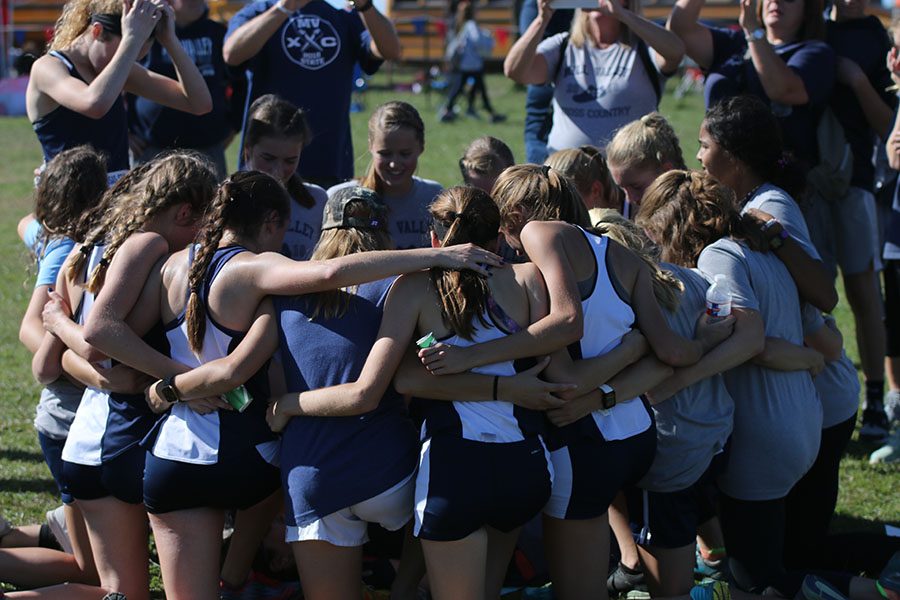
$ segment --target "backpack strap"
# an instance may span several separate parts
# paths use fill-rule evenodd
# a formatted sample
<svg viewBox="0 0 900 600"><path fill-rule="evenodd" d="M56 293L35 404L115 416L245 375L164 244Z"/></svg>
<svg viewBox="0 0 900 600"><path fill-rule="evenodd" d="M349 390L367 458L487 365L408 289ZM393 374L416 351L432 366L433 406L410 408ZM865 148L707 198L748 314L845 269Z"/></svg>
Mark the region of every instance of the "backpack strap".
<svg viewBox="0 0 900 600"><path fill-rule="evenodd" d="M642 40L638 40L636 50L640 58L646 72L652 83L656 96L657 106L662 98L662 80L654 62L652 59L648 45Z"/></svg>
<svg viewBox="0 0 900 600"><path fill-rule="evenodd" d="M570 38L570 34L566 33L564 38L560 47L559 61L557 63L553 73L553 77L550 79L549 83L554 84L557 80L561 70L562 66L565 61L565 54L568 47Z"/></svg>

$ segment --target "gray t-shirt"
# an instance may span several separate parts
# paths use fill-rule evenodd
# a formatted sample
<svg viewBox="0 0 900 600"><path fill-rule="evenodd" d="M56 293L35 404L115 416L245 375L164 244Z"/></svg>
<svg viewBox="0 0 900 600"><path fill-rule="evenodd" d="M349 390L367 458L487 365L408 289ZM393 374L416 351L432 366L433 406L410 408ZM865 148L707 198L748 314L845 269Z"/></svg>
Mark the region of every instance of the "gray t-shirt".
<svg viewBox="0 0 900 600"><path fill-rule="evenodd" d="M39 433L56 440L61 440L66 438L83 394L84 388L76 385L63 377L46 386L41 392L40 399L35 412L34 426Z"/></svg>
<svg viewBox="0 0 900 600"><path fill-rule="evenodd" d="M823 407L823 427L831 427L844 421L856 412L860 388L855 368L842 350L842 359L827 363L824 370L814 380L815 387L819 394ZM756 208L767 212L777 219L794 240L814 259L820 260L820 255L811 240L807 224L801 210L793 198L782 189L770 184L763 184L741 211L745 212L748 208ZM807 303L803 303L801 308L803 321L803 335L813 333L826 324L819 309Z"/></svg>
<svg viewBox="0 0 900 600"><path fill-rule="evenodd" d="M328 197L326 191L319 186L306 183L305 187L314 200L314 205L308 208L295 201L291 202L289 223L284 239L282 253L295 260L308 260L320 236L324 208Z"/></svg>
<svg viewBox="0 0 900 600"><path fill-rule="evenodd" d="M818 453L822 424L822 407L808 371L780 371L764 368L749 361L724 373L725 384L735 403L734 427L727 466L718 482L724 493L737 499L755 501L783 498L812 465ZM710 282L716 274L725 274L731 288L733 306L758 311L763 318L766 336L778 337L795 344L803 344L800 304L795 285L785 266L774 254L751 251L743 244L724 237L704 249L698 261L699 269Z"/></svg>
<svg viewBox="0 0 900 600"><path fill-rule="evenodd" d="M388 225L391 236L397 249L419 248L430 247L431 217L428 208L431 203L444 188L438 182L417 177L413 177L413 184L409 193L403 196L392 196L383 198L388 210ZM339 189L360 184L355 181L350 181L331 187L328 191L329 196Z"/></svg>
<svg viewBox="0 0 900 600"><path fill-rule="evenodd" d="M833 361L827 362L822 372L814 378L814 384L823 407L823 428L833 427L856 415L859 402L860 386L855 367L842 348L840 359ZM804 304L802 310L804 335L813 334L821 328L826 326L826 319L818 309L809 304Z"/></svg>
<svg viewBox="0 0 900 600"><path fill-rule="evenodd" d="M639 483L639 487L656 492L673 492L683 490L694 484L708 468L714 456L722 451L732 431L734 410L734 403L726 388L721 375L714 375L682 390L664 402L652 406L657 426L657 452L651 467ZM685 290L676 313L665 312L668 323L677 333L689 339L694 337L696 322L705 310L705 296L709 283L694 270L663 263L662 268L669 270L684 283Z"/></svg>
<svg viewBox="0 0 900 600"><path fill-rule="evenodd" d="M569 33L561 33L543 40L536 51L546 59L550 78L559 71L554 81L553 122L548 141L548 152L577 147L586 144L605 147L618 128L658 109L658 103L654 85L650 77L664 77L659 71L653 74L647 72L635 46L618 43L603 49L597 48L588 41L580 49L571 43L566 44L564 62L559 69L560 50Z"/></svg>

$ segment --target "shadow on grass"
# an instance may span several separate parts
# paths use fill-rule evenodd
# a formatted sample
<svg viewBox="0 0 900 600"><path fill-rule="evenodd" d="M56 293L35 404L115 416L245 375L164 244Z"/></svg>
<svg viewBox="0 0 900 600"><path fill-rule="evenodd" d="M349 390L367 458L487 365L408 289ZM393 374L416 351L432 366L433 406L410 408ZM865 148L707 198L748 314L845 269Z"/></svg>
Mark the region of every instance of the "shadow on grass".
<svg viewBox="0 0 900 600"><path fill-rule="evenodd" d="M38 452L16 449L7 448L0 450L0 460L35 462L44 462L44 457L42 453Z"/></svg>
<svg viewBox="0 0 900 600"><path fill-rule="evenodd" d="M44 493L44 492L53 494L58 493L58 489L51 478L44 479L10 479L6 478L0 479L0 489L8 493Z"/></svg>
<svg viewBox="0 0 900 600"><path fill-rule="evenodd" d="M849 442L844 456L857 459L868 460L869 455L882 446L882 444L854 439Z"/></svg>

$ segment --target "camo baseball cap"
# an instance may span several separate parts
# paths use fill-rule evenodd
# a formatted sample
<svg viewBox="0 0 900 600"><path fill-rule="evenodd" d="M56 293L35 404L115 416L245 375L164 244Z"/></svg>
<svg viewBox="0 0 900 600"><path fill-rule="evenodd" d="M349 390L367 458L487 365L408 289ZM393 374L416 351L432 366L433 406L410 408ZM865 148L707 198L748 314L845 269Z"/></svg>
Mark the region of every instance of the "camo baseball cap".
<svg viewBox="0 0 900 600"><path fill-rule="evenodd" d="M341 228L386 229L386 208L378 194L371 189L359 186L349 186L340 189L329 195L323 214L322 230ZM364 218L348 215L347 207L353 203L360 203L369 208L370 218Z"/></svg>

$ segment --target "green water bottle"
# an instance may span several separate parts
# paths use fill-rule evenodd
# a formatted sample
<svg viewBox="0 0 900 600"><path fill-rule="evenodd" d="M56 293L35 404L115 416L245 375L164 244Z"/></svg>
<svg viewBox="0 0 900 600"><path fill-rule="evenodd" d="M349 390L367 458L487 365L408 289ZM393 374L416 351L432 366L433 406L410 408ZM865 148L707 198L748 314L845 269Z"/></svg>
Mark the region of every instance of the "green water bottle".
<svg viewBox="0 0 900 600"><path fill-rule="evenodd" d="M252 396L247 391L245 387L242 385L225 393L223 396L227 403L239 412L243 412L252 401Z"/></svg>
<svg viewBox="0 0 900 600"><path fill-rule="evenodd" d="M421 349L425 349L435 345L437 341L434 336L433 332L430 332L424 336L416 341L416 345Z"/></svg>

